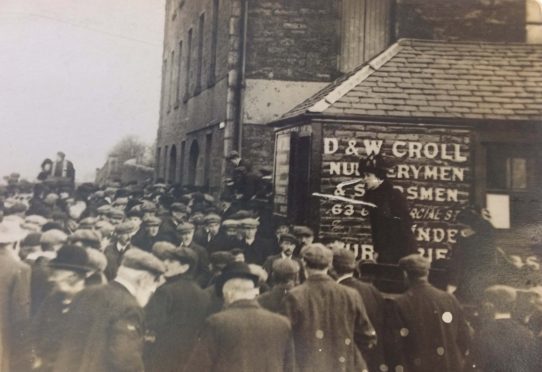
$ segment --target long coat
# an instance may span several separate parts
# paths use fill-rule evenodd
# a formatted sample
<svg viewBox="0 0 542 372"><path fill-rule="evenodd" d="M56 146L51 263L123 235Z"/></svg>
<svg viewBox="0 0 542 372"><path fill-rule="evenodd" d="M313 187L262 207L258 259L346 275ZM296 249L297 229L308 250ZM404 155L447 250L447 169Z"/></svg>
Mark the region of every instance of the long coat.
<svg viewBox="0 0 542 372"><path fill-rule="evenodd" d="M30 267L14 258L14 253L9 251L7 247L0 249L0 371L13 371L24 370L28 357L25 353L28 335L27 334L30 318L30 280L31 272Z"/></svg>
<svg viewBox="0 0 542 372"><path fill-rule="evenodd" d="M238 247L243 249L245 257L246 262L256 264L262 266L267 258L272 255L280 253L276 251L272 243L268 240L261 237L257 235L253 243L249 245L245 240L238 240Z"/></svg>
<svg viewBox="0 0 542 372"><path fill-rule="evenodd" d="M146 316L146 324L149 332L154 335L155 341L146 345L146 371L171 372L182 370L189 356L196 338L209 312L210 300L209 295L188 277L180 275L172 278L168 278L166 283L159 287L151 298L145 310Z"/></svg>
<svg viewBox="0 0 542 372"><path fill-rule="evenodd" d="M352 289L336 283L331 277L323 275L311 275L303 284L290 290L284 302L285 313L292 323L295 343L297 364L301 372L360 371L367 367L361 355L359 348L370 348L376 341L375 331L368 318L361 298L357 292Z"/></svg>
<svg viewBox="0 0 542 372"><path fill-rule="evenodd" d="M399 341L398 350L402 354L396 358L406 369L406 371L427 372L454 372L463 370L465 352L467 351L470 339L470 331L459 303L453 295L435 288L425 281L421 281L412 285L410 289L402 295L395 299L396 322L393 327Z"/></svg>
<svg viewBox="0 0 542 372"><path fill-rule="evenodd" d="M372 285L361 281L353 277L350 277L337 281L341 284L356 290L360 294L367 312L367 315L373 326L376 332L378 340L377 346L370 350L362 350L362 353L367 362L370 371L378 371L381 365L385 363L384 346L385 323L384 306L384 299L381 293Z"/></svg>
<svg viewBox="0 0 542 372"><path fill-rule="evenodd" d="M143 356L144 330L144 315L134 296L122 285L114 281L106 285L86 289L79 293L72 303L66 333L61 344L58 357L56 361L54 371L63 372L69 371L74 372L140 372L144 371Z"/></svg>
<svg viewBox="0 0 542 372"><path fill-rule="evenodd" d="M376 189L367 191L364 198L365 201L375 204L377 208L369 208L369 218L371 226L371 232L375 252L378 253L378 263L397 263L400 258L416 252L416 242L412 230L412 218L410 217L408 205L405 197L399 190L395 189L390 181L386 180Z"/></svg>
<svg viewBox="0 0 542 372"><path fill-rule="evenodd" d="M294 371L294 346L290 324L286 318L261 308L255 300L240 300L232 304L224 310L212 316L206 321L201 337L196 344L187 366L184 371L189 372L285 372Z"/></svg>

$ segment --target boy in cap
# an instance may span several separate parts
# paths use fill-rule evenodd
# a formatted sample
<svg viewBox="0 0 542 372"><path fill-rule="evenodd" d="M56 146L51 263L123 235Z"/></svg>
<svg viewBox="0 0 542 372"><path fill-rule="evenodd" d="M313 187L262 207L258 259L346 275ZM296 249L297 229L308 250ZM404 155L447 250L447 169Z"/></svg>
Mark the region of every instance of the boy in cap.
<svg viewBox="0 0 542 372"><path fill-rule="evenodd" d="M269 240L263 238L257 234L259 225L258 219L254 218L244 218L240 223L240 227L242 238L237 245L243 249L245 257L247 263L254 263L258 265L263 265L266 259L270 256L279 252L275 251L272 244Z"/></svg>
<svg viewBox="0 0 542 372"><path fill-rule="evenodd" d="M79 293L73 301L67 325L67 330L61 344L58 356L53 370L64 371L144 371L143 355L144 333L145 333L143 308L159 284L165 268L162 262L151 254L132 247L125 255L116 278L107 285L87 288Z"/></svg>
<svg viewBox="0 0 542 372"><path fill-rule="evenodd" d="M399 266L406 272L409 283L409 289L392 302L396 316L393 332L400 343L391 350L402 354L391 357L391 363L400 362L406 370L427 371L458 371L462 370L470 339L470 330L465 319L461 306L454 296L431 286L428 281L430 261L419 254L412 254L399 259ZM390 369L396 367L391 364Z"/></svg>
<svg viewBox="0 0 542 372"><path fill-rule="evenodd" d="M146 344L146 371L167 372L173 372L183 370L199 331L208 314L210 299L206 292L195 283L191 272L196 267L198 256L191 248L179 248L168 242L156 242L153 248L153 253L159 258L163 260L167 270L165 274L166 282L158 288L151 298L145 309L146 317L146 324L150 333L154 338L154 342Z"/></svg>
<svg viewBox="0 0 542 372"><path fill-rule="evenodd" d="M159 231L160 240L167 241L174 244L178 245L180 243L179 239L177 235L177 227L181 224L187 222L188 216L189 211L187 206L181 203L173 203L170 208L170 215L165 217Z"/></svg>
<svg viewBox="0 0 542 372"><path fill-rule="evenodd" d="M356 290L361 297L367 313L367 315L376 332L378 340L376 347L369 350L362 350L363 355L367 362L369 371L378 371L384 363L384 324L385 319L384 314L384 299L381 293L371 284L363 282L354 277L354 273L356 269L356 261L355 254L348 249L341 248L333 250L333 267L335 272L338 277L336 281L340 284Z"/></svg>
<svg viewBox="0 0 542 372"><path fill-rule="evenodd" d="M0 325L0 350L0 371L19 371L29 367L26 363L28 356L25 351L26 340L30 317L30 279L31 271L29 266L18 259L18 245L24 238L26 234L17 224L9 221L1 221L0 226Z"/></svg>
<svg viewBox="0 0 542 372"><path fill-rule="evenodd" d="M132 245L141 249L148 252L152 252L152 246L161 239L158 234L160 229L161 219L157 217L148 215L143 218L143 222L140 228L131 239Z"/></svg>
<svg viewBox="0 0 542 372"><path fill-rule="evenodd" d="M289 322L286 318L261 308L256 300L258 277L252 274L247 264L235 262L225 268L217 285L218 292L223 296L226 309L208 318L204 326L201 336L195 346L185 371L212 372L243 372L264 371L289 372L295 370L291 329Z"/></svg>
<svg viewBox="0 0 542 372"><path fill-rule="evenodd" d="M202 247L193 241L195 229L194 225L190 223L181 223L177 228L178 235L180 240L180 247L184 247L192 249L196 253L198 257L198 261L195 267L194 273L196 281L203 287L207 284L210 278L209 267L209 259L207 251Z"/></svg>
<svg viewBox="0 0 542 372"><path fill-rule="evenodd" d="M361 298L356 291L336 283L327 273L332 264L333 254L328 248L321 244L316 243L306 246L302 253L307 279L304 283L291 289L284 299L284 312L290 320L292 324L296 349L296 355L299 371L303 372L322 371L361 371L367 368L366 363L358 350L371 349L376 344L376 333L368 318Z"/></svg>
<svg viewBox="0 0 542 372"><path fill-rule="evenodd" d="M314 241L314 233L312 229L306 226L295 226L293 229L293 234L296 238L299 244L293 254L297 257L301 257L301 252L303 248L313 243Z"/></svg>

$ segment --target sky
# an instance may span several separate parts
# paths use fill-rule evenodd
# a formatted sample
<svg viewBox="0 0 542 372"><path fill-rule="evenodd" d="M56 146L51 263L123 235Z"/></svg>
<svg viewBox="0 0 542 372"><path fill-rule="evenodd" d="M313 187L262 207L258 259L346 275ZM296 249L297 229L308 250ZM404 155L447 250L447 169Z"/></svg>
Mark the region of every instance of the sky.
<svg viewBox="0 0 542 372"><path fill-rule="evenodd" d="M103 165L111 147L126 135L136 135L149 144L154 141L158 125L159 111L164 13L164 0L0 0L0 178L16 171L29 180L34 180L40 170L40 165L44 158L54 158L57 151L62 150L74 164L77 172L77 181L94 181L95 170Z"/></svg>

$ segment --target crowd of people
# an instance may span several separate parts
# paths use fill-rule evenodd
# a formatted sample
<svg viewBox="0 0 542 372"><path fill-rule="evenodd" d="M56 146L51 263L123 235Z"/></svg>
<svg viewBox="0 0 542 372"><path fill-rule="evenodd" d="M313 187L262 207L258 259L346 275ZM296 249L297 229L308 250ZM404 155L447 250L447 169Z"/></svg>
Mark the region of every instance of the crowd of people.
<svg viewBox="0 0 542 372"><path fill-rule="evenodd" d="M542 365L542 290L537 278L528 283L501 283L483 274L482 266L498 260L495 249L480 249L488 245L487 224L471 210L459 219L466 226L455 272L459 274L458 297L429 283L431 262L419 254L408 252L397 260L397 265L404 273L409 286L405 293L383 293L370 283L359 279L364 277L354 253L335 240L316 236L309 227L274 223L262 209L245 198L222 197L218 200L207 194L165 184L96 186L87 182L74 189L54 188L45 182L37 182L30 194L13 187L2 194L0 233L0 371L158 371L219 372L294 371L317 372L354 371L484 371L538 371ZM515 263L516 273L525 273L525 265Z"/></svg>

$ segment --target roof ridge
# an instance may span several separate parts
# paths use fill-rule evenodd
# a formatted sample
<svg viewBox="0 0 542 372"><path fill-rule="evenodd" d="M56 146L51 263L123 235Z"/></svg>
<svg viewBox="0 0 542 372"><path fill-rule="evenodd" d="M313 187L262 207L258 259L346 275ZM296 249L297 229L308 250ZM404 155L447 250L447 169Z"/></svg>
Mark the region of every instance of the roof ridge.
<svg viewBox="0 0 542 372"><path fill-rule="evenodd" d="M413 46L413 44L436 44L443 45L441 44L454 45L479 45L512 46L542 46L542 43L508 42L497 42L483 41L455 40L433 39L402 38L397 40L397 44L408 46Z"/></svg>
<svg viewBox="0 0 542 372"><path fill-rule="evenodd" d="M398 42L396 42L381 53L369 61L361 68L356 72L340 83L331 91L318 101L306 109L307 112L315 113L324 111L350 91L352 89L381 68L384 65L394 57L400 50L402 45Z"/></svg>

